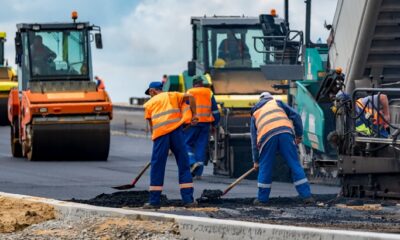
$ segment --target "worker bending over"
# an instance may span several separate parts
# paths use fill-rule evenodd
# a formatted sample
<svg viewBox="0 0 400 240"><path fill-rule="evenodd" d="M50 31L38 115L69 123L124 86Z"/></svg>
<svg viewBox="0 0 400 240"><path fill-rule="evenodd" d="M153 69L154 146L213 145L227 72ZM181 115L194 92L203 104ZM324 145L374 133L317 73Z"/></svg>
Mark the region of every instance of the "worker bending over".
<svg viewBox="0 0 400 240"><path fill-rule="evenodd" d="M302 141L303 128L300 115L287 105L280 101L274 100L270 93L264 92L260 97L260 101L255 105L251 111L251 132L252 152L254 164L254 168L259 169L258 178L258 197L253 203L257 205L263 205L268 202L271 189L272 177L272 169L274 165L275 156L278 151L286 161L291 171L294 184L299 195L304 199L305 203L310 203L314 201L311 195L310 186L300 163L297 152L296 144L298 144Z"/></svg>
<svg viewBox="0 0 400 240"><path fill-rule="evenodd" d="M374 135L380 135L380 137L387 138L389 135L387 129L388 125L386 122L390 122L389 105L388 96L384 94L380 94L357 99L355 105L356 109L356 113L359 117L356 121L356 131L363 135L369 136ZM379 110L377 109L379 105ZM378 114L379 111L380 117ZM385 123L384 118L386 121Z"/></svg>
<svg viewBox="0 0 400 240"><path fill-rule="evenodd" d="M182 125L186 119L182 117L184 112L190 110L186 103L189 102L192 115L191 120L191 124L196 124L197 122L195 102L193 96L186 94L175 92L162 92L162 82L152 82L144 94L152 96L150 100L144 104L145 112L145 117L148 121L152 132L153 147L151 160L150 187L150 202L143 207L148 208L160 208L160 198L164 183L165 169L169 150L171 150L175 156L179 172L179 180L181 196L186 207L194 207L196 203L193 198L193 185L188 156L184 142L184 135Z"/></svg>
<svg viewBox="0 0 400 240"><path fill-rule="evenodd" d="M206 158L206 152L209 139L210 126L215 126L218 124L220 117L218 107L212 92L209 88L203 86L203 79L200 75L193 79L193 88L188 90L187 93L193 96L195 99L197 114L199 123L196 125L191 127L185 131L186 145L191 166L192 176L196 176L197 179L200 179L202 175Z"/></svg>

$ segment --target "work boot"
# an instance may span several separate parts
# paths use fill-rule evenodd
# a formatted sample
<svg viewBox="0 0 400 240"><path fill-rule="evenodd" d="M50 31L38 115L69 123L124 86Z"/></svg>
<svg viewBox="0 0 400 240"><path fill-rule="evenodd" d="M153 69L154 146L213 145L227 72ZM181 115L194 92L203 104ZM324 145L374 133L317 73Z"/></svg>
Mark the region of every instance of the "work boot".
<svg viewBox="0 0 400 240"><path fill-rule="evenodd" d="M189 203L185 203L184 206L186 208L194 208L198 206L198 203L195 199L193 202Z"/></svg>
<svg viewBox="0 0 400 240"><path fill-rule="evenodd" d="M153 210L160 209L160 205L153 205L149 203L145 203L147 204L144 204L143 209L149 209Z"/></svg>
<svg viewBox="0 0 400 240"><path fill-rule="evenodd" d="M196 162L197 163L192 164L191 167L191 171L190 169L192 177L194 177L196 172L200 167L201 165L200 164Z"/></svg>
<svg viewBox="0 0 400 240"><path fill-rule="evenodd" d="M306 205L312 205L316 203L315 199L311 196L312 197L305 198L303 199L303 203Z"/></svg>
<svg viewBox="0 0 400 240"><path fill-rule="evenodd" d="M258 206L268 206L268 203L267 202L263 202L259 201L257 198L253 201L253 205Z"/></svg>

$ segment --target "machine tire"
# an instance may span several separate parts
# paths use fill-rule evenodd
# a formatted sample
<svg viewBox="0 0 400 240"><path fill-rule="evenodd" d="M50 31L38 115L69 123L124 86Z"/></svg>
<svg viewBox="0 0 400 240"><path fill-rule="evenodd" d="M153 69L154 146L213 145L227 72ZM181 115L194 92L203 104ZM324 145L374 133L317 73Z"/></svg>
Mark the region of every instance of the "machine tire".
<svg viewBox="0 0 400 240"><path fill-rule="evenodd" d="M8 119L8 98L4 98L0 99L0 126L6 126L10 125L10 123Z"/></svg>
<svg viewBox="0 0 400 240"><path fill-rule="evenodd" d="M0 126L5 126L10 125L8 118L8 116L4 114L0 114Z"/></svg>
<svg viewBox="0 0 400 240"><path fill-rule="evenodd" d="M26 151L26 156L29 161L35 161L37 160L37 156L35 155L38 155L34 153L37 151L34 151L34 143L33 136L30 141L30 144L26 146L27 152Z"/></svg>
<svg viewBox="0 0 400 240"><path fill-rule="evenodd" d="M10 138L11 146L11 150L13 157L19 158L23 157L22 150L22 146L20 142L19 141L19 129L18 131L19 121L17 120L15 120L13 125L10 126L10 130L11 135Z"/></svg>
<svg viewBox="0 0 400 240"><path fill-rule="evenodd" d="M230 158L229 167L229 176L234 178L238 178L239 177L253 167L253 163L251 154L248 148L248 147L242 145L236 144L232 144L229 149L229 160ZM252 173L245 179L257 179L257 173Z"/></svg>

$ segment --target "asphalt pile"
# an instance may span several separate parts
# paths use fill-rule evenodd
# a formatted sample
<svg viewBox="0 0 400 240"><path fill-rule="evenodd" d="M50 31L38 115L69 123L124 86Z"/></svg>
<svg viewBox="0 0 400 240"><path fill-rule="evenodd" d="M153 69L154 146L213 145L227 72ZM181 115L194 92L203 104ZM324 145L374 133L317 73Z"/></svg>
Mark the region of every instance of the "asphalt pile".
<svg viewBox="0 0 400 240"><path fill-rule="evenodd" d="M122 192L117 192L110 194L101 194L91 199L87 200L83 200L73 199L69 201L87 204L92 205L107 207L121 208L122 207L140 207L147 203L149 199L149 191L120 191ZM168 204L168 201L166 195L161 195L161 202L163 205Z"/></svg>
<svg viewBox="0 0 400 240"><path fill-rule="evenodd" d="M214 199L202 198L198 199L199 204L198 208L190 209L183 208L180 200L170 200L163 194L162 201L162 208L158 211L167 213L215 218L220 219L228 219L264 223L326 228L335 229L357 230L379 232L396 233L400 233L400 202L388 200L352 199L338 197L335 195L315 195L316 203L306 206L300 198L287 197L281 198L271 198L267 206L254 206L253 203L254 198L218 198ZM127 191L125 192L118 192L111 194L102 194L90 200L72 200L78 202L101 206L133 208L140 208L144 203L148 201L148 191Z"/></svg>

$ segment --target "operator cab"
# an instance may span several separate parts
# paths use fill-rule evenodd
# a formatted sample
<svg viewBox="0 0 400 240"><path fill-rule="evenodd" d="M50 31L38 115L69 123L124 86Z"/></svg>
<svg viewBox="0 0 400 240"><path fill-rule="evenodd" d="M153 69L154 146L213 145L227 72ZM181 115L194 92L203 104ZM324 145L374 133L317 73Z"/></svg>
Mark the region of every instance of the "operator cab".
<svg viewBox="0 0 400 240"><path fill-rule="evenodd" d="M17 25L17 31L15 40L16 48L16 64L18 64L18 74L20 90L30 89L35 87L39 82L42 87L43 84L53 82L80 81L89 82L93 79L90 47L90 43L93 38L90 32L93 30L100 32L100 27L94 26L86 22L78 23L72 23L20 24ZM102 48L100 33L95 33L96 47Z"/></svg>
<svg viewBox="0 0 400 240"><path fill-rule="evenodd" d="M265 65L270 65L275 67L268 71L276 73L283 68L277 68L282 65L289 66L298 65L296 69L301 71L297 75L299 80L302 76L302 68L300 65L300 52L302 44L302 32L289 30L284 19L279 18L275 15L262 15L259 17L229 16L199 17L192 17L191 22L193 29L193 56L192 60L188 65L189 67L188 72L189 76L206 73L210 74L213 84L213 89L216 94L258 94L265 90L275 94L285 94L282 90L272 87L275 85L281 85L282 80L293 79L283 77L275 78L278 74L268 76L264 73L263 69ZM287 72L285 68L280 74Z"/></svg>
<svg viewBox="0 0 400 240"><path fill-rule="evenodd" d="M196 63L196 67L205 72L209 72L215 69L223 68L226 69L258 69L264 62L263 54L256 52L254 44L254 37L263 37L263 31L259 19L255 17L216 17L192 17L191 21L193 28L193 59Z"/></svg>

